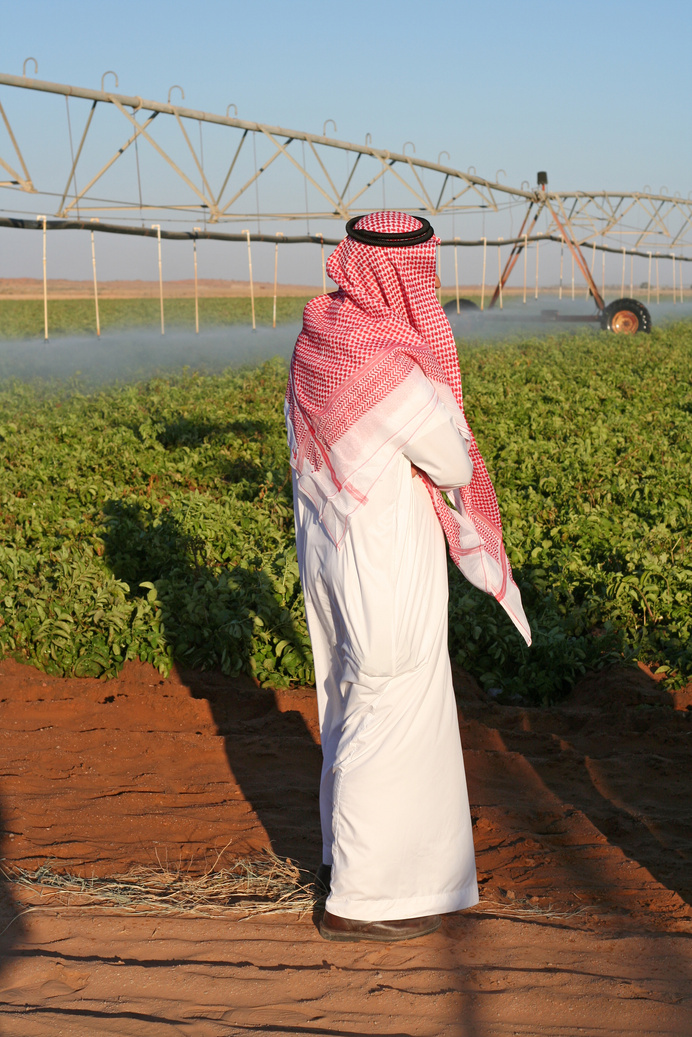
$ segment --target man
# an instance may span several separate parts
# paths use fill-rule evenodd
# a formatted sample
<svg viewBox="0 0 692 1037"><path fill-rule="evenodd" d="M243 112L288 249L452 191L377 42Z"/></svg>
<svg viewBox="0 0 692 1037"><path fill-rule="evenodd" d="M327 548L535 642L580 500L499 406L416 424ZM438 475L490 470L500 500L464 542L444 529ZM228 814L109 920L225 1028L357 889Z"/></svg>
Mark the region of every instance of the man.
<svg viewBox="0 0 692 1037"><path fill-rule="evenodd" d="M320 931L324 938L339 940L392 940L424 935L439 927L441 914L469 907L478 902L471 824L447 645L446 535L453 560L472 583L496 597L530 644L529 628L503 547L497 499L464 414L457 353L451 329L435 294L436 239L428 222L397 212L378 212L347 223L347 236L328 260L327 271L339 290L309 302L292 360L285 409L292 468L298 557L314 656L323 757L320 801L323 841L322 883L330 890Z"/></svg>

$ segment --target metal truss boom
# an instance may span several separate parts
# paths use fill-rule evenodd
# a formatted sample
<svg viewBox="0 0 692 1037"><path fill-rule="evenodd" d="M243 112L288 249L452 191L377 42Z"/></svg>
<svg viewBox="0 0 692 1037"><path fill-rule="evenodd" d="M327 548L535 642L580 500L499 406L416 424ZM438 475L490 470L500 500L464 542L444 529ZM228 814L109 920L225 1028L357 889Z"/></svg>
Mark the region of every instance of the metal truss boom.
<svg viewBox="0 0 692 1037"><path fill-rule="evenodd" d="M63 84L0 73L0 85L8 86L84 99L114 105L120 109L129 107L135 112L142 110L151 113L171 115L179 121L184 119L230 127L267 135L270 139L282 137L324 147L339 149L373 157L383 163L401 163L413 169L418 168L444 172L449 176L464 181L468 186L512 196L520 195L529 199L534 192L514 189L472 174L407 155L314 134L183 107L169 102L164 103L135 96ZM489 196L484 196L484 202L494 209L497 203ZM428 198L426 206L433 212L434 208ZM341 218L341 211L331 214Z"/></svg>
<svg viewBox="0 0 692 1037"><path fill-rule="evenodd" d="M514 206L526 207L525 225L534 206L548 223L540 240L550 240L553 230L564 244L610 249L609 238L620 238L615 250L638 254L664 248L681 259L692 246L692 200L676 195L648 192L552 191L510 186L441 163L373 146L208 112L131 95L0 73L0 86L91 102L83 129L60 185L39 183L31 175L7 110L0 104L0 126L9 141L9 152L0 155L1 190L27 192L59 200L53 215L71 222L85 212L100 219L114 218L131 224L147 215L152 218L218 224L235 221L345 220L373 206L371 188L388 183L396 194L396 207L434 218L483 214L500 216ZM185 193L178 201L164 201L162 195L143 201L140 184L137 198L109 200L95 196L94 189L133 146L167 163L174 185ZM289 172L305 184L305 201L291 210L260 209L257 188L277 162L284 182ZM217 179L203 161L201 128L205 123L239 133ZM105 105L117 112L128 132L112 142L113 126L100 130L99 144L108 143L107 157L96 164L91 150L98 115ZM336 151L348 154L344 184L333 168ZM522 234L509 262L515 263L522 246L532 239ZM307 189L319 198L319 208L309 211ZM196 122L200 128L200 145L196 147L189 129ZM173 126L175 134L158 140L160 126ZM58 159L51 163L48 179L60 174ZM468 237L447 243L478 244L480 239ZM254 171L248 155L247 140L253 141ZM513 242L513 235L502 238L497 234L498 245ZM248 205L251 189L256 199L255 211ZM259 167L255 152L264 148ZM48 201L41 206L44 212L55 203ZM537 232L536 213L531 227ZM157 177L155 190L162 191Z"/></svg>

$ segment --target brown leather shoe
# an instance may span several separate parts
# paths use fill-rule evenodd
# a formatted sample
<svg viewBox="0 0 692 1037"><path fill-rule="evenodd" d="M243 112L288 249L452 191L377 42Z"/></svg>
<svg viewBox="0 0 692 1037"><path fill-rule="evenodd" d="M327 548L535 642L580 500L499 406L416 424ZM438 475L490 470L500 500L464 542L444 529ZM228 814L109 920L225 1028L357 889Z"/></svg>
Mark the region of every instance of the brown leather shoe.
<svg viewBox="0 0 692 1037"><path fill-rule="evenodd" d="M344 918L325 911L318 930L324 939L336 941L358 941L363 940L389 942L411 939L431 933L438 929L441 923L441 916L435 915L414 918L379 921L366 921Z"/></svg>

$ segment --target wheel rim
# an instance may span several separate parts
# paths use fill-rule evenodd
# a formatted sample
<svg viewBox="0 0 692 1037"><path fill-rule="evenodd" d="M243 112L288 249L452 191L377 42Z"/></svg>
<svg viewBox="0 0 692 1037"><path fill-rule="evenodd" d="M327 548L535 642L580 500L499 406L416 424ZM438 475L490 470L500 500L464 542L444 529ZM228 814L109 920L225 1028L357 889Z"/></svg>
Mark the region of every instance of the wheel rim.
<svg viewBox="0 0 692 1037"><path fill-rule="evenodd" d="M639 318L633 311L624 309L617 312L613 315L611 322L611 330L616 333L629 334L633 334L637 332L639 328Z"/></svg>

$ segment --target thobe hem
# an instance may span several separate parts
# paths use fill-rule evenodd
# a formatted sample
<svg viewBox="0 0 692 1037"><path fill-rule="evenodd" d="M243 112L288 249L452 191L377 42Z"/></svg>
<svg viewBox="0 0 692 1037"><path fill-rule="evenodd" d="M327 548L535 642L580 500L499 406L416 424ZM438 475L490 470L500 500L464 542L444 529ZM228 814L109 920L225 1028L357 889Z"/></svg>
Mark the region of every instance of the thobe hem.
<svg viewBox="0 0 692 1037"><path fill-rule="evenodd" d="M326 900L326 910L340 917L365 921L382 921L420 917L437 914L444 914L467 909L479 903L479 896L476 878L458 890L446 893L389 900L385 899L363 900L352 898L337 898L332 895Z"/></svg>

